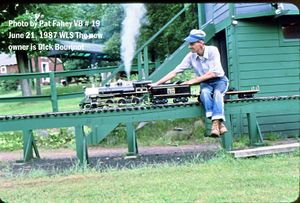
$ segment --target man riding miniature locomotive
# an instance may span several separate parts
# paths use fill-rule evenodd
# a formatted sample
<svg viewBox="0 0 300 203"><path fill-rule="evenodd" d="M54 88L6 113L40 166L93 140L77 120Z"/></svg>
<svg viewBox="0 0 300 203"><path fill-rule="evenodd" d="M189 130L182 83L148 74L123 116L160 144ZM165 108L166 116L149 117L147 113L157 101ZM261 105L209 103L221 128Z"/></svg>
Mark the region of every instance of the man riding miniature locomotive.
<svg viewBox="0 0 300 203"><path fill-rule="evenodd" d="M154 87L166 82L166 81L170 80L178 74L176 73L180 73L187 69L193 68L196 75L196 77L190 80L183 83L189 85L196 84L200 83L200 99L204 107L206 113L206 117L212 120L211 136L218 137L223 134L227 132L226 127L224 123L225 119L224 108L224 102L223 98L228 88L229 81L225 74L221 64L220 58L220 54L217 47L213 46L209 46L205 45L204 40L206 35L205 31L194 29L190 31L190 35L184 39L189 43L189 49L191 50L177 67L162 78L158 81L154 83L149 84L150 87Z"/></svg>

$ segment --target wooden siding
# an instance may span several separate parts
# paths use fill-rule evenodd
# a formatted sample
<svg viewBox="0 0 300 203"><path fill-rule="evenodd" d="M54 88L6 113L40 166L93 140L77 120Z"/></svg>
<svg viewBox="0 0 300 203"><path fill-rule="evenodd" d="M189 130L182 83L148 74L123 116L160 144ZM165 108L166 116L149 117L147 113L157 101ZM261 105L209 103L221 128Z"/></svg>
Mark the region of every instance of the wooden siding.
<svg viewBox="0 0 300 203"><path fill-rule="evenodd" d="M229 17L229 4L225 3L216 3L214 6L214 12L213 17L214 19L214 23L217 24L221 22L227 18Z"/></svg>
<svg viewBox="0 0 300 203"><path fill-rule="evenodd" d="M299 46L292 46L288 47L284 46L280 46L279 41L280 41L279 26L268 22L264 23L261 21L244 21L240 20L237 29L236 37L238 58L239 76L240 74L239 83L241 89L249 87L252 84L259 85L261 89L260 96L291 95L299 93L299 73L300 55Z"/></svg>
<svg viewBox="0 0 300 203"><path fill-rule="evenodd" d="M275 133L275 134L280 136L281 137L292 137L299 136L300 130L299 132L299 128L300 118L299 113L289 114L287 114L283 112L279 112L275 114L268 114L264 113L264 114L259 113L257 114L257 118L259 125L264 137L267 138L267 134L270 134ZM234 133L238 136L240 136L243 134L247 134L248 132L247 119L245 116L241 117L241 122L238 118L238 115L234 115L233 124Z"/></svg>
<svg viewBox="0 0 300 203"><path fill-rule="evenodd" d="M229 17L229 4L227 3L217 3L211 4L211 3L209 4L205 4L205 10L206 22L207 22L213 19L214 24L217 24L221 22L227 18Z"/></svg>
<svg viewBox="0 0 300 203"><path fill-rule="evenodd" d="M204 5L205 15L205 23L208 22L213 19L213 13L214 9L213 11L214 4L212 3L207 3Z"/></svg>
<svg viewBox="0 0 300 203"><path fill-rule="evenodd" d="M231 15L234 15L236 19L251 18L267 16L274 16L275 14L275 7L273 7L271 2L269 3L237 3L233 4L234 9L234 13ZM211 20L217 25L221 22L225 20L227 19L225 18L231 17L230 14L229 3L205 3L204 6L205 18L205 22L207 22ZM299 10L296 5L289 3L282 3L281 5L283 6L282 10L286 15L293 14L291 15L298 14L299 14Z"/></svg>
<svg viewBox="0 0 300 203"><path fill-rule="evenodd" d="M240 89L239 86L239 81L238 76L239 78L238 67L238 61L236 44L235 35L235 30L236 28L232 26L230 26L226 28L226 32L227 40L226 39L227 51L228 69L228 77L230 80L230 87L235 87L236 89Z"/></svg>
<svg viewBox="0 0 300 203"><path fill-rule="evenodd" d="M228 60L229 70L229 75L231 86L241 89L248 89L255 85L260 85L260 92L255 96L282 96L299 95L299 91L300 83L299 79L300 71L300 51L299 46L292 45L290 46L283 46L279 43L281 39L279 24L273 19L269 18L259 18L250 20L240 20L237 26L228 28L226 33L227 37ZM258 113L258 122L263 133L271 132L279 135L294 136L299 134L300 112L291 115L276 109L273 114L266 114ZM247 131L246 127L247 123L245 117L239 119L235 115L234 126L236 132L241 128Z"/></svg>
<svg viewBox="0 0 300 203"><path fill-rule="evenodd" d="M254 13L271 12L273 9L271 5L271 3L236 3L235 5L236 11L236 15L240 15L245 14Z"/></svg>

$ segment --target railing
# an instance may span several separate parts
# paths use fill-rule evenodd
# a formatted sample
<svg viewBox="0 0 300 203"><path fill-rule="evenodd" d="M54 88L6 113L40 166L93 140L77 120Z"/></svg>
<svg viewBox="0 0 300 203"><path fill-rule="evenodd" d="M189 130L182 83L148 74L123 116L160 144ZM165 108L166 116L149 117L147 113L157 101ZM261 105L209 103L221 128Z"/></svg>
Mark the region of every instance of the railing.
<svg viewBox="0 0 300 203"><path fill-rule="evenodd" d="M50 84L51 94L49 95L39 95L29 96L7 97L0 97L0 103L17 102L24 102L41 101L45 101L50 100L52 105L52 111L54 112L58 112L58 99L66 99L70 98L83 97L83 92L80 92L70 93L58 95L57 92L56 86L56 82L55 78L63 78L71 76L75 76L92 75L109 72L113 72L112 71L117 68L114 66L111 66L107 67L103 67L96 69L79 70L69 71L56 72L40 73L24 73L16 74L0 75L0 80L16 80L29 79L50 78Z"/></svg>

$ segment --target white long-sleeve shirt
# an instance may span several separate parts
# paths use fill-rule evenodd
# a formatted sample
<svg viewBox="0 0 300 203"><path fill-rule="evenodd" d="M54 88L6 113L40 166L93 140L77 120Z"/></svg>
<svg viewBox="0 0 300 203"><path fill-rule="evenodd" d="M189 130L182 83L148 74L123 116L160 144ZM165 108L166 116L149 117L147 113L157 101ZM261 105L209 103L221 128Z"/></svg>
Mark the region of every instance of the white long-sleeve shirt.
<svg viewBox="0 0 300 203"><path fill-rule="evenodd" d="M182 72L187 69L193 68L195 73L197 76L201 76L208 72L209 71L216 73L216 77L221 77L225 74L221 64L220 55L220 54L217 47L213 46L205 46L204 52L203 56L200 56L196 53L191 53L193 52L188 53L182 61L174 70L178 73Z"/></svg>

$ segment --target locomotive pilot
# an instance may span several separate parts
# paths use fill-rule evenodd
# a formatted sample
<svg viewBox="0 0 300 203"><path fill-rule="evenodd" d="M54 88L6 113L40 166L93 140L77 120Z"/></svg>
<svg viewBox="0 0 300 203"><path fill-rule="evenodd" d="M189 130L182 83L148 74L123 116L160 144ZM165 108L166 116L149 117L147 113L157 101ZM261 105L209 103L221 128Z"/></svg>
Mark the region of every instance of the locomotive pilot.
<svg viewBox="0 0 300 203"><path fill-rule="evenodd" d="M205 109L206 117L212 120L211 136L218 137L223 134L227 132L226 127L224 123L225 119L224 110L224 102L223 97L228 88L228 84L229 82L225 74L221 64L220 58L220 54L217 47L213 46L209 46L205 45L204 40L206 35L205 31L194 29L190 31L189 36L185 38L185 41L189 43L189 48L191 51L186 55L182 61L177 67L162 78L158 81L149 85L150 87L157 86L171 79L177 75L177 73L180 73L187 69L193 68L195 73L196 77L181 84L186 84L190 85L195 84L200 84L200 99Z"/></svg>

